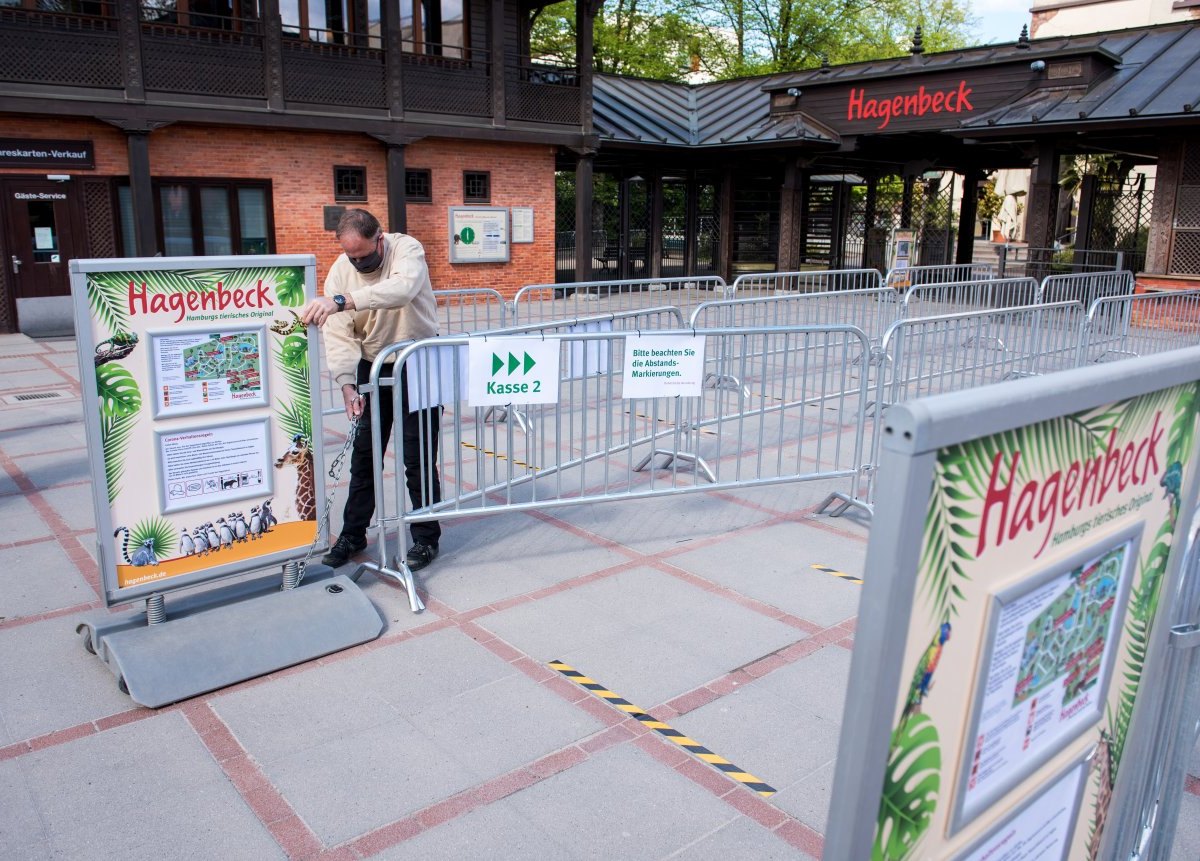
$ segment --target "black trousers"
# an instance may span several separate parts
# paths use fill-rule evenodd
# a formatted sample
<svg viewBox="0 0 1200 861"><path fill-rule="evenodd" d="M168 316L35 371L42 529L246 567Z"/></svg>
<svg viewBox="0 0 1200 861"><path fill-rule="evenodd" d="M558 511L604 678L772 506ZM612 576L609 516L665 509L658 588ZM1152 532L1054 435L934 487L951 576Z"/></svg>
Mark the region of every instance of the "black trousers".
<svg viewBox="0 0 1200 861"><path fill-rule="evenodd" d="M441 501L441 490L437 464L441 411L440 406L409 413L406 379L406 369L402 369L398 384L401 390L405 481L413 507L421 507ZM372 461L370 402L366 400L351 454L349 489L341 535L355 539L364 538L375 507ZM382 446L385 454L393 425L393 400L389 391L379 399L380 427ZM436 520L411 524L412 542L438 545L442 529ZM371 363L360 359L357 375L359 386L369 381ZM383 377L393 374L393 365L385 365Z"/></svg>

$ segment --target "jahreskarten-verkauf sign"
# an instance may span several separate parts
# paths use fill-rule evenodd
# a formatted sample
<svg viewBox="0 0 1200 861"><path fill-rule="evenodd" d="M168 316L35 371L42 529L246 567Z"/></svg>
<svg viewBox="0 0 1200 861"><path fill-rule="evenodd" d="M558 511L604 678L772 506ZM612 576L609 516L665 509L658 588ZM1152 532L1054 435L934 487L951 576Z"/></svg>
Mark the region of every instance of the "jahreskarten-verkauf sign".
<svg viewBox="0 0 1200 861"><path fill-rule="evenodd" d="M317 500L323 498L317 347L295 313L315 291L315 260L310 256L242 256L72 261L71 268L98 533L100 567L107 600L112 603L266 566L302 555L317 534Z"/></svg>
<svg viewBox="0 0 1200 861"><path fill-rule="evenodd" d="M903 861L920 858L1052 858L1088 861L1111 856L1106 829L1123 808L1113 797L1137 784L1140 708L1156 700L1154 654L1167 626L1159 622L1175 591L1183 540L1195 506L1197 421L1200 413L1200 351L1049 375L891 407L885 419L885 449L866 572L846 714L840 749L826 857ZM840 819L867 809L878 811L871 823Z"/></svg>
<svg viewBox="0 0 1200 861"><path fill-rule="evenodd" d="M0 138L0 167L59 168L93 169L95 165L94 146L91 140L61 140Z"/></svg>

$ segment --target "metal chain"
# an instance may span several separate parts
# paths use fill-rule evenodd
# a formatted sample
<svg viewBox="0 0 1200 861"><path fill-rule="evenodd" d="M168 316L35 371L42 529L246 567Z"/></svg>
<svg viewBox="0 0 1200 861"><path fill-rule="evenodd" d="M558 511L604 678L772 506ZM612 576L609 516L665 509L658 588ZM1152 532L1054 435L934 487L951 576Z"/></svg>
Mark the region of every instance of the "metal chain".
<svg viewBox="0 0 1200 861"><path fill-rule="evenodd" d="M330 488L327 494L323 511L319 519L313 540L305 556L300 562L300 568L297 585L303 581L306 568L313 555L323 533L328 525L334 497L334 491L333 486L340 478L355 440L359 427L360 417L352 417L350 421L346 439L341 450L333 459L327 472L328 476L331 480Z"/></svg>

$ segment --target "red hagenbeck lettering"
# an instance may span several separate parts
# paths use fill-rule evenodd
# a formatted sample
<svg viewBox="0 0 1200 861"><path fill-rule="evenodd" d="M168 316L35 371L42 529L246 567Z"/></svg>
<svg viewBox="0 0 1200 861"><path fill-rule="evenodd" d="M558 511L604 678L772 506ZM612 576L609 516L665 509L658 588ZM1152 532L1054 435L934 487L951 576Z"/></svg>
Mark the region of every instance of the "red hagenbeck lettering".
<svg viewBox="0 0 1200 861"><path fill-rule="evenodd" d="M1101 504L1115 484L1119 490L1136 485L1143 485L1162 472L1157 453L1164 432L1161 426L1162 412L1155 413L1151 430L1141 441L1129 441L1123 448L1116 445L1117 429L1111 431L1104 451L1089 459L1071 463L1066 473L1082 474L1083 480L1076 485L1070 481L1062 488L1062 470L1055 471L1041 483L1032 479L1021 487L1014 504L1011 496L1022 452L1015 450L1008 464L1004 464L1004 452L997 452L994 458L983 507L976 551L977 559L989 546L989 525L994 523L994 546L998 547L1006 541L1015 539L1022 531L1031 532L1045 524L1044 539L1034 557L1038 557L1049 543L1058 515ZM1002 471L1008 478L1001 478Z"/></svg>
<svg viewBox="0 0 1200 861"><path fill-rule="evenodd" d="M847 104L847 120L882 119L877 128L882 129L889 125L892 119L901 116L923 116L928 113L964 113L974 111L973 106L969 99L973 89L962 79L956 88L928 92L923 84L916 92L882 99L867 97L865 88L851 88Z"/></svg>
<svg viewBox="0 0 1200 861"><path fill-rule="evenodd" d="M270 289L259 279L255 288L247 290L240 289L226 290L222 282L217 282L213 288L203 291L191 291L184 293L159 293L149 294L145 281L138 285L131 280L128 285L128 308L130 316L164 313L175 313L174 322L181 322L187 312L199 310L223 311L231 307L235 310L250 308L264 309L274 305Z"/></svg>

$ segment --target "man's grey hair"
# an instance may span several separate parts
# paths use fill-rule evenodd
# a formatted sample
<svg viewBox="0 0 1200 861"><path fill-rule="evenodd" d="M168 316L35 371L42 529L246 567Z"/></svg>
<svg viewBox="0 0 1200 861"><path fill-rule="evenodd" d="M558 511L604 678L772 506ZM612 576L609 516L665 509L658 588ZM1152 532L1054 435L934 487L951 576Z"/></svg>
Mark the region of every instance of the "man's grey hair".
<svg viewBox="0 0 1200 861"><path fill-rule="evenodd" d="M381 226L376 217L366 210L359 208L346 209L339 219L335 234L339 238L348 233L354 232L364 239L374 239L381 231Z"/></svg>

